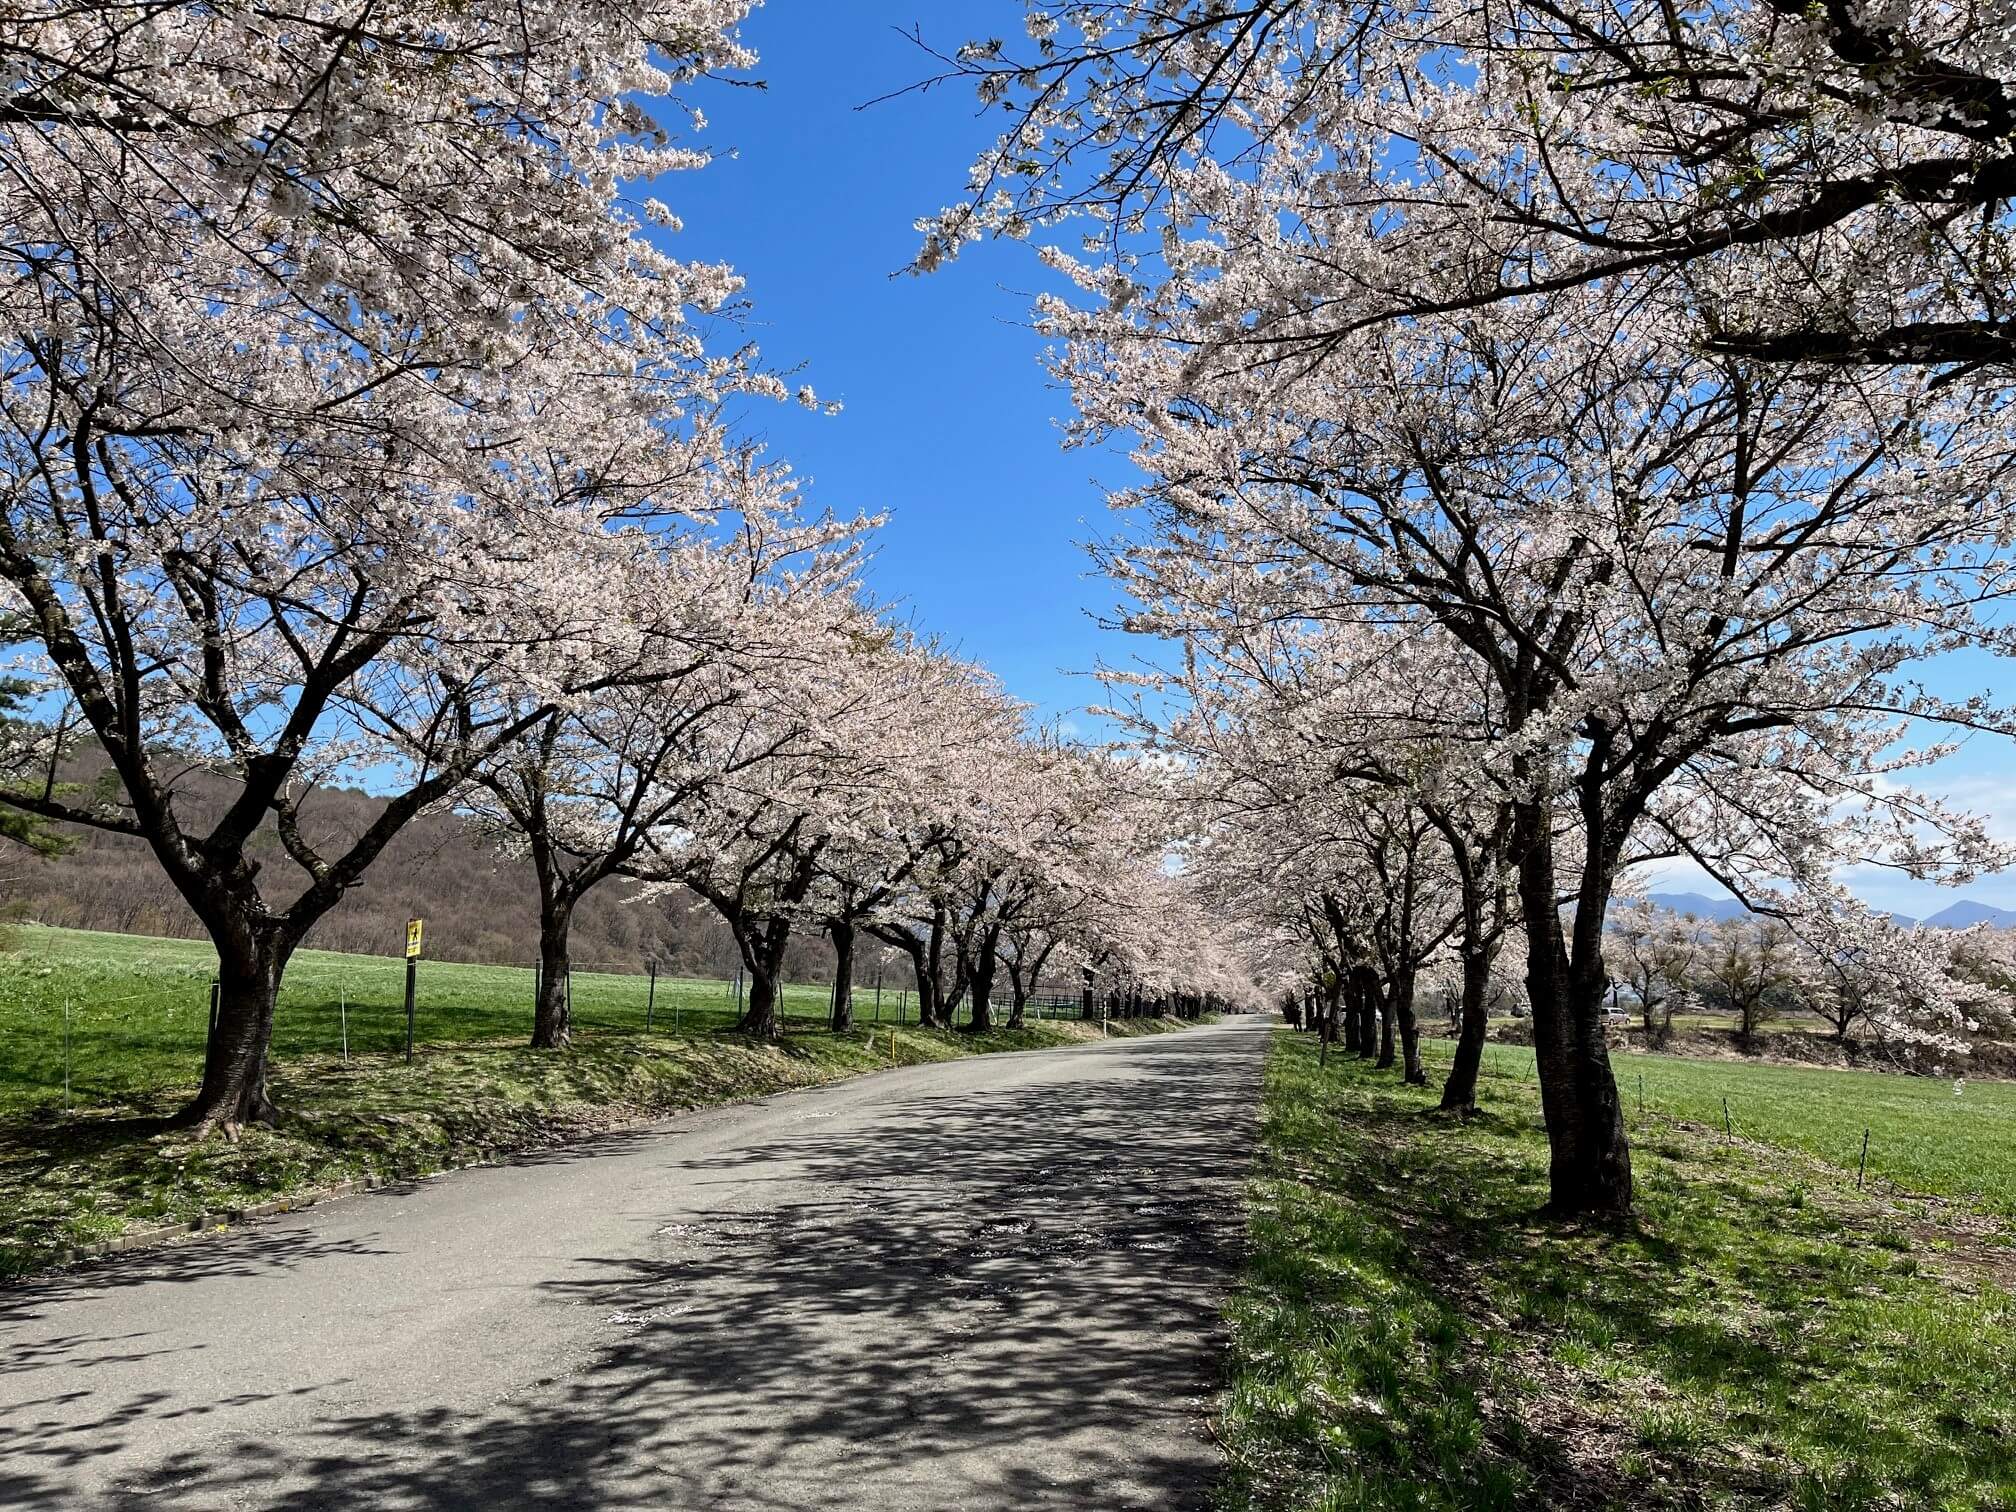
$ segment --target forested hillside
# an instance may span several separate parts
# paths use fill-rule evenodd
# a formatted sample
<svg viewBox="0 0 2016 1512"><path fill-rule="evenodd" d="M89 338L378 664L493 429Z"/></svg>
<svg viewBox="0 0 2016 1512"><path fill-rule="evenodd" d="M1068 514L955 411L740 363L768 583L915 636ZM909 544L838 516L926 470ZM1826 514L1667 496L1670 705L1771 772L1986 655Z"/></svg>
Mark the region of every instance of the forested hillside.
<svg viewBox="0 0 2016 1512"><path fill-rule="evenodd" d="M322 949L392 955L402 947L406 919L425 917L430 958L485 963L529 962L537 955L537 889L529 864L508 856L460 814L426 815L402 831L363 880L310 934L306 944ZM56 827L72 843L65 855L42 861L15 847L0 872L0 894L8 916L63 927L178 937L201 937L202 930L141 840L67 825ZM679 973L732 976L736 960L733 942L717 915L686 893L641 900L634 886L617 880L590 894L575 918L573 955L577 966L627 970L653 959ZM328 788L315 793L305 807L311 839L360 834L380 811L383 801L355 788ZM789 969L794 980L823 980L831 967L825 942L809 936L795 943ZM269 827L252 844L275 879L299 875ZM223 804L231 789L222 778L190 771L180 781L206 807ZM96 765L82 763L63 775L85 786L96 781Z"/></svg>

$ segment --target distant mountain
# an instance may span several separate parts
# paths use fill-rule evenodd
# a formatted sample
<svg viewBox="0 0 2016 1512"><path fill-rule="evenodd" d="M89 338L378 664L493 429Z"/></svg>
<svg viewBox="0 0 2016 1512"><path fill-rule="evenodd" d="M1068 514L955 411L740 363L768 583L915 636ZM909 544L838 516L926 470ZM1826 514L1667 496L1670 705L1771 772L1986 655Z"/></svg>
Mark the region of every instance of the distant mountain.
<svg viewBox="0 0 2016 1512"><path fill-rule="evenodd" d="M1729 897L1716 898L1696 893L1653 893L1645 896L1652 905L1674 913L1709 921L1721 921L1743 917L1746 912L1742 904ZM2016 910L1999 908L1970 899L1961 899L1922 921L1925 925L1938 928L1961 929L1984 923L1996 929L2016 928ZM1907 928L1921 921L1900 912L1889 915L1898 926Z"/></svg>
<svg viewBox="0 0 2016 1512"><path fill-rule="evenodd" d="M1928 925L1945 928L1960 929L1984 923L1998 929L2016 927L2016 910L2000 909L1972 900L1961 900L1925 920Z"/></svg>
<svg viewBox="0 0 2016 1512"><path fill-rule="evenodd" d="M1690 915L1701 919L1720 921L1744 917L1748 912L1743 905L1732 897L1714 898L1692 892L1686 893L1653 893L1647 895L1647 900L1655 906L1677 914Z"/></svg>

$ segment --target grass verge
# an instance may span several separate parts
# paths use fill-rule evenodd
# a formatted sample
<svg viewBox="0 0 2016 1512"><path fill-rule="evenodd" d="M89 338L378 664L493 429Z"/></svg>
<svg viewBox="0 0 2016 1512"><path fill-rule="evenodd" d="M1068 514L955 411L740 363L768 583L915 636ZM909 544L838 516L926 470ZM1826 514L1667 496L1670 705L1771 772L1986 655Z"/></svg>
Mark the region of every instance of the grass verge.
<svg viewBox="0 0 2016 1512"><path fill-rule="evenodd" d="M287 1117L279 1129L250 1128L235 1143L214 1135L199 1141L160 1125L190 1090L180 1086L67 1114L45 1103L0 1121L0 1276L23 1274L62 1261L70 1251L139 1227L210 1220L281 1197L357 1180L401 1180L576 1139L670 1113L822 1083L873 1070L990 1052L1050 1048L1099 1037L1098 1026L1050 1020L984 1034L865 1026L843 1036L820 1030L792 1032L770 1045L718 1030L672 1035L589 1030L567 1052L533 1052L517 1040L424 1046L411 1066L394 1054L297 1056L274 1063L273 1090ZM1174 1020L1114 1021L1114 1036L1180 1028Z"/></svg>
<svg viewBox="0 0 2016 1512"><path fill-rule="evenodd" d="M23 925L0 933L0 1118L37 1107L149 1100L200 1079L216 956L208 942L97 933ZM291 958L280 988L271 1049L276 1060L350 1051L367 1055L400 1050L405 1036L403 959L302 949ZM490 966L423 960L418 974L415 1034L426 1044L482 1042L531 1034L535 975L530 966ZM732 982L644 975L641 965L633 972L574 970L573 1021L585 1030L710 1030L732 1024L738 1015ZM779 1009L787 1024L824 1025L828 1016L829 987L803 984L787 986ZM886 1022L915 1013L905 994L863 983L855 989L858 1018Z"/></svg>
<svg viewBox="0 0 2016 1512"><path fill-rule="evenodd" d="M1936 1198L1856 1192L1852 1175L1793 1149L1736 1139L1654 1112L1634 1121L1639 1216L1626 1228L1564 1228L1533 1217L1545 1196L1546 1148L1530 1083L1492 1082L1487 1115L1458 1125L1433 1114L1431 1095L1345 1061L1319 1073L1313 1039L1282 1033L1270 1057L1251 1205L1250 1268L1229 1310L1233 1339L1220 1431L1230 1457L1220 1505L1229 1508L1639 1508L2016 1509L2016 1359L2006 1345L2015 1322L2016 1236L2003 1218Z"/></svg>

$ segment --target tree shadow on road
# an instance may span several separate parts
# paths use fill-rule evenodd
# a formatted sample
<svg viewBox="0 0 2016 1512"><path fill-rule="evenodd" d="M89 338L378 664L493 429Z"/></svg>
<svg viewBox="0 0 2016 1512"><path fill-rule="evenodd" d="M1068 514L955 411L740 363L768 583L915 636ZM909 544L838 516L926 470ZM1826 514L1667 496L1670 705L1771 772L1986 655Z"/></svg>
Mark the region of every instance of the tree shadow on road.
<svg viewBox="0 0 2016 1512"><path fill-rule="evenodd" d="M900 1094L856 1127L808 1097L803 1122L761 1148L683 1161L668 1142L663 1210L642 1212L630 1254L579 1258L527 1305L578 1307L591 1320L588 1350L505 1400L458 1412L452 1395L328 1417L276 1444L224 1438L182 1449L131 1483L131 1499L204 1506L471 1508L1185 1507L1203 1504L1219 1461L1202 1428L1217 1381L1218 1308L1238 1264L1241 1184L1250 1150L1263 1035L1223 1033L1118 1042L1072 1057L1066 1077ZM20 1507L70 1505L17 1472L0 1497Z"/></svg>

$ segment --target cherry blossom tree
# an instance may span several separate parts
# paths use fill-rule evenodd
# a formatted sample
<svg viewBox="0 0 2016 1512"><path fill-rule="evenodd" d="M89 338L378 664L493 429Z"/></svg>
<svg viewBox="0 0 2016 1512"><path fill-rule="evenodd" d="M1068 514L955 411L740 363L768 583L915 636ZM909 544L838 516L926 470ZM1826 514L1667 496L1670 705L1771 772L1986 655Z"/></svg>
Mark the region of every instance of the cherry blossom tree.
<svg viewBox="0 0 2016 1512"><path fill-rule="evenodd" d="M551 710L522 736L476 769L466 806L506 847L529 858L538 885L540 913L540 983L533 1035L534 1048L559 1048L570 1038L569 931L574 912L587 893L619 874L709 786L786 757L809 734L804 721L782 716L764 686L789 681L817 658L839 654L867 620L853 581L861 522L798 522L749 498L738 508L738 530L724 543L701 537L652 543L637 592L649 631L631 678L585 703ZM464 705L464 716L475 720L496 711ZM522 717L527 695L520 693L509 713Z"/></svg>
<svg viewBox="0 0 2016 1512"><path fill-rule="evenodd" d="M593 695L639 657L625 521L707 519L729 451L718 416L735 395L784 393L747 352L708 353L691 316L727 309L740 286L728 270L671 258L642 233L670 212L623 202L623 184L700 163L650 113L682 83L747 60L732 34L741 3L689 0L654 7L322 4L291 12L193 3L94 5L0 22L9 91L0 119L0 195L9 227L0 384L0 583L123 788L116 806L10 790L14 809L142 837L218 946L222 997L201 1088L180 1118L202 1126L272 1116L264 1073L274 997L289 954L407 820L452 795L472 771L563 706ZM305 820L315 783L369 766L389 801L367 832L330 844ZM231 779L238 793L215 823L191 816L178 774L198 766ZM523 716L458 722L439 698L447 685L512 694ZM247 843L264 823L274 826L299 888L263 875Z"/></svg>
<svg viewBox="0 0 2016 1512"><path fill-rule="evenodd" d="M1315 363L1253 335L1247 292L1309 281L1312 215L1287 169L1272 189L1197 205L1198 237L1171 248L1161 283L1116 291L1111 270L1060 258L1098 304L1045 306L1078 397L1083 437L1131 430L1148 484L1118 497L1144 524L1105 553L1106 566L1139 606L1127 622L1146 634L1228 640L1268 624L1354 620L1402 624L1446 637L1489 676L1499 713L1488 756L1512 800L1511 853L1516 859L1557 1211L1620 1210L1629 1205L1629 1156L1597 1011L1606 987L1602 922L1619 872L1655 851L1710 856L1770 834L1773 863L1812 881L1846 856L1838 810L1867 816L1854 835L1922 874L1962 876L1994 855L1979 825L1893 783L1939 750L1900 744L1912 726L2010 727L1985 700L1937 700L1900 670L1951 646L2004 646L1990 607L2010 589L2007 438L1982 397L1896 373L1810 381L1699 353L1593 292L1390 333ZM1271 233L1292 202L1306 232L1300 241ZM1576 831L1562 848L1557 805Z"/></svg>
<svg viewBox="0 0 2016 1512"><path fill-rule="evenodd" d="M1601 0L1537 0L1485 7L1445 0L1399 5L1373 0L1030 0L1023 39L976 41L945 57L937 80L967 78L1004 128L974 166L966 199L927 221L919 266L931 267L980 234L1022 236L1078 215L1115 255L1153 223L1176 225L1207 189L1230 190L1277 153L1309 157L1305 204L1348 208L1324 261L1342 275L1316 320L1296 320L1295 340L1321 347L1364 325L1601 282L1655 301L1677 284L1691 289L1709 341L1722 351L1808 363L2008 364L2016 353L2008 204L2016 97L2010 18L2001 6L1805 4L1795 0L1720 0L1678 9ZM1255 299L1255 334L1293 305Z"/></svg>
<svg viewBox="0 0 2016 1512"><path fill-rule="evenodd" d="M1618 910L1610 923L1610 935L1622 980L1635 995L1648 1048L1661 1048L1670 1036L1674 1014L1690 995L1696 964L1704 951L1703 929L1699 924L1639 898Z"/></svg>

